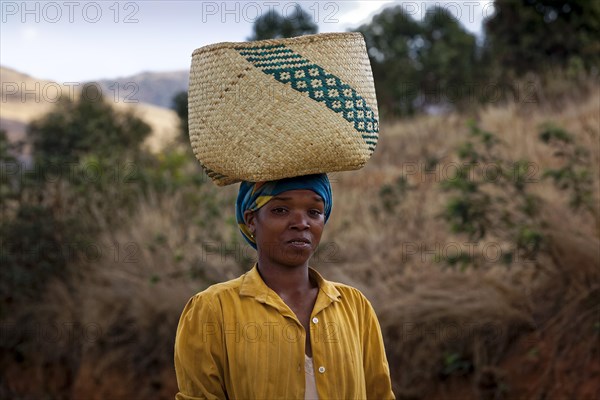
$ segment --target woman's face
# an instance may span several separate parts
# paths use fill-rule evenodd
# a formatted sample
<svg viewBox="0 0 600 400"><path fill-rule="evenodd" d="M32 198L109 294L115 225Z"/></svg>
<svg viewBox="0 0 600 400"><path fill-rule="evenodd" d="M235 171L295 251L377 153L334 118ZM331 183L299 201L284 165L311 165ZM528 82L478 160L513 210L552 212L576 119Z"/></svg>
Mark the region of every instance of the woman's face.
<svg viewBox="0 0 600 400"><path fill-rule="evenodd" d="M254 235L260 259L288 266L304 265L316 250L321 238L324 225L324 203L322 197L310 190L290 190L279 194L275 196L256 212L246 211L244 215L248 227Z"/></svg>

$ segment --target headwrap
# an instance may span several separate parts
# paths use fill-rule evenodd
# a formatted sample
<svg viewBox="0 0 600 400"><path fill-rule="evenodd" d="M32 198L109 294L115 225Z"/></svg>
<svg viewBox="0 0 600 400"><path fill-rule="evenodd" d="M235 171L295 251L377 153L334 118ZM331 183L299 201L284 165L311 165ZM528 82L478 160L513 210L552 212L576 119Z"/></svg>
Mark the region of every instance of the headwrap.
<svg viewBox="0 0 600 400"><path fill-rule="evenodd" d="M244 211L249 210L256 211L266 204L273 197L283 192L291 190L306 189L311 190L318 194L324 201L325 224L327 222L332 208L332 195L330 182L326 174L314 174L282 179L274 181L258 182L254 183L245 181L241 182L236 203L236 217L239 228L246 241L256 250L256 243L244 221Z"/></svg>

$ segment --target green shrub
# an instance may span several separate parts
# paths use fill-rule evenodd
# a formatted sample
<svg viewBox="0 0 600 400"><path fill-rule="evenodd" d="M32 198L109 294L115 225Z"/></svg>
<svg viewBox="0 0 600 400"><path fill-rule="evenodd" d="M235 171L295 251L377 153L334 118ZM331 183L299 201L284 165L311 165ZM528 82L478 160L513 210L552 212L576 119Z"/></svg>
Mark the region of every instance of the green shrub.
<svg viewBox="0 0 600 400"><path fill-rule="evenodd" d="M538 217L541 199L529 191L533 181L530 176L531 163L526 160L511 160L501 155L497 148L505 145L494 133L483 130L473 120L470 124L470 140L459 145L456 152L462 163L454 175L440 182L440 190L452 193L439 217L443 218L449 225L452 233L466 235L470 241L490 240L499 240L512 246L503 250L500 260L504 265L511 265L518 259L534 260L544 244L544 238L541 232L542 224ZM481 264L481 258L467 254L461 254L447 257L446 263L452 267L459 263L463 269L470 265L477 267Z"/></svg>

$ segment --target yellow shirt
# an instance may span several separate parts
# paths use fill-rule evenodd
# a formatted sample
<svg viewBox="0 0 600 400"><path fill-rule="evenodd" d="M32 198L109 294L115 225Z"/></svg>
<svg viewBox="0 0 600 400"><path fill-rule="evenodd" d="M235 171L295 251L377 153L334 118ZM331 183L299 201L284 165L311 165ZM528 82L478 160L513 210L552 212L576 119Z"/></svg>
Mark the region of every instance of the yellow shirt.
<svg viewBox="0 0 600 400"><path fill-rule="evenodd" d="M174 360L179 390L175 400L214 399L304 399L305 389L305 330L293 312L276 293L264 283L255 265L253 269L234 280L214 285L192 297L182 312L176 334ZM319 284L319 292L311 315L310 334L317 392L320 399L394 399L380 327L371 304L358 289L323 279L319 273L311 268L310 273Z"/></svg>

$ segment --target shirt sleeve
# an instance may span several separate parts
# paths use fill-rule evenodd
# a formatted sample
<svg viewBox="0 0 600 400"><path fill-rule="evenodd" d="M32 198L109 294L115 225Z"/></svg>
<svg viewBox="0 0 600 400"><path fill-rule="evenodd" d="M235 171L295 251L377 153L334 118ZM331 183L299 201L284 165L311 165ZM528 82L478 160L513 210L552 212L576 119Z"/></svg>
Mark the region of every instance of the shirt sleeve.
<svg viewBox="0 0 600 400"><path fill-rule="evenodd" d="M177 329L174 352L174 362L179 392L175 395L175 400L195 400L204 399L211 400L227 398L224 382L224 353L222 341L222 323L210 300L198 293L188 301L181 315Z"/></svg>
<svg viewBox="0 0 600 400"><path fill-rule="evenodd" d="M363 331L363 357L366 385L367 399L396 399L392 389L390 373L385 351L383 339L380 326L374 310L371 304L367 299L363 297L364 301L363 316L364 316Z"/></svg>

